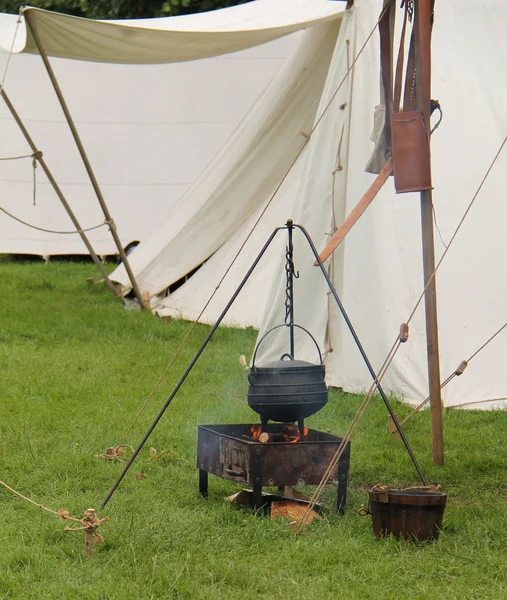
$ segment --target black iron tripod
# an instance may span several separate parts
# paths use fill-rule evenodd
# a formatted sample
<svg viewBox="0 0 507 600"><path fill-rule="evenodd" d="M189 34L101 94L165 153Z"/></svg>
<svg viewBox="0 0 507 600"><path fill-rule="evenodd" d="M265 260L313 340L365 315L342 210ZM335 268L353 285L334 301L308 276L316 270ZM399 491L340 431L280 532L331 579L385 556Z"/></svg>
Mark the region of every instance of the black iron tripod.
<svg viewBox="0 0 507 600"><path fill-rule="evenodd" d="M168 407L174 398L220 324L245 285L268 248L279 231L287 230L289 238L288 248L292 254L292 235L294 229L298 229L302 232L308 243L333 297L343 317L382 399L393 421L418 474L423 484L427 485L426 479L411 448L383 389L349 318L342 303L320 258L317 250L308 232L300 225L295 224L289 219L285 226L279 227L274 230L266 242L231 298L204 340L146 433L110 490L102 503L101 508L105 507L126 474ZM289 324L293 322L293 314L289 313L288 318ZM291 286L290 292L291 296L293 291ZM291 342L293 349L293 336Z"/></svg>

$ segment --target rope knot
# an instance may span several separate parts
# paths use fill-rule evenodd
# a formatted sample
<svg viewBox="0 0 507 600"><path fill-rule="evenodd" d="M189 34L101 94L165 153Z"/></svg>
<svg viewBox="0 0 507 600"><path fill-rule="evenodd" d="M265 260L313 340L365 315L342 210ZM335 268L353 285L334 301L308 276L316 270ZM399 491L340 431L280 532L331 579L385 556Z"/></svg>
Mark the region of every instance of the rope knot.
<svg viewBox="0 0 507 600"><path fill-rule="evenodd" d="M85 511L84 516L82 520L83 527L86 531L90 531L95 533L98 527L104 522L109 521L109 517L104 517L103 519L99 519L94 509L90 508Z"/></svg>
<svg viewBox="0 0 507 600"><path fill-rule="evenodd" d="M104 224L108 225L109 229L112 231L116 231L116 225L113 219L105 219L104 222Z"/></svg>
<svg viewBox="0 0 507 600"><path fill-rule="evenodd" d="M105 454L97 454L94 458L99 458L107 460L118 461L123 460L122 456L126 454L126 448L130 449L133 454L134 450L131 446L122 444L115 447L111 447L107 448Z"/></svg>
<svg viewBox="0 0 507 600"><path fill-rule="evenodd" d="M93 542L98 543L104 542L101 535L97 533L97 529L104 523L110 521L109 517L105 517L100 520L96 514L95 509L89 508L84 512L84 516L80 521L82 525L81 527L73 528L68 527L63 531L70 532L84 531L85 535L84 550L86 555L91 556L92 554Z"/></svg>

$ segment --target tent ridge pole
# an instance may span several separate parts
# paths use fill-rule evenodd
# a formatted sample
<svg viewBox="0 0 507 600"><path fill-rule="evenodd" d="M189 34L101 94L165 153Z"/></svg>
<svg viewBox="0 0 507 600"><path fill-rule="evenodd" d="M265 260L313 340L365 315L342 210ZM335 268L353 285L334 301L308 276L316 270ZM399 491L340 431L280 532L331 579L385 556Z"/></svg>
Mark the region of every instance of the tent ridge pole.
<svg viewBox="0 0 507 600"><path fill-rule="evenodd" d="M32 19L32 15L29 10L25 10L23 13L38 49L69 126L77 147L106 220L109 225L110 232L116 245L121 259L124 265L137 299L140 304L142 309L145 309L145 303L141 292L116 230L116 226L111 216L81 140L55 75L52 68L47 54Z"/></svg>
<svg viewBox="0 0 507 600"><path fill-rule="evenodd" d="M115 297L118 297L117 287L113 284L93 248L89 240L58 185L44 159L42 153L37 159L59 199L67 212L81 238L89 252L91 257L98 268L106 284ZM13 117L30 147L33 153L39 152L38 149L6 93L4 88L1 88L0 93Z"/></svg>

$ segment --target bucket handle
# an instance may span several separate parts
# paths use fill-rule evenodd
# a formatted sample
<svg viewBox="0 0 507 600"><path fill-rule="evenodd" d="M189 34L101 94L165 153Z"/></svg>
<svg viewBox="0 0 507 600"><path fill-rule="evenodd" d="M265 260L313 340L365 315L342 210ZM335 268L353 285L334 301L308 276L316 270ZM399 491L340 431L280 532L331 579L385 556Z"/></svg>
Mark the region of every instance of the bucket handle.
<svg viewBox="0 0 507 600"><path fill-rule="evenodd" d="M266 332L259 341L255 349L252 360L252 366L251 370L255 370L255 361L259 347L266 337L273 331L279 328L284 327L295 327L307 333L314 343L317 349L319 356L320 364L323 365L323 361L321 352L319 347L314 337L308 330L301 326L296 324L284 324L286 323L276 326ZM294 357L289 353L282 354L281 361L287 356L290 360L294 360Z"/></svg>

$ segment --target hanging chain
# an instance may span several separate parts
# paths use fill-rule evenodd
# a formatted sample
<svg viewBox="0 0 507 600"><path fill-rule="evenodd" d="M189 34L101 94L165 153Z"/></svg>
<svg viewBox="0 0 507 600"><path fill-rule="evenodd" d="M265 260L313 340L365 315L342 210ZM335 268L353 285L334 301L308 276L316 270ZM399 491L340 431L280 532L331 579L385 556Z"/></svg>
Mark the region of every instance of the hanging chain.
<svg viewBox="0 0 507 600"><path fill-rule="evenodd" d="M286 246L286 261L285 265L286 279L285 317L284 321L287 325L290 321L290 317L292 312L293 284L293 278L299 278L299 270L297 273L295 270L293 258L293 247L291 243L290 245Z"/></svg>

